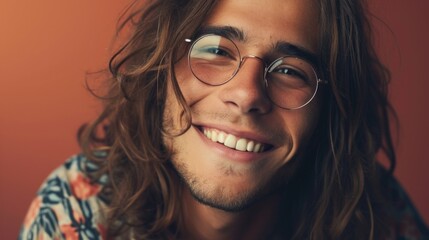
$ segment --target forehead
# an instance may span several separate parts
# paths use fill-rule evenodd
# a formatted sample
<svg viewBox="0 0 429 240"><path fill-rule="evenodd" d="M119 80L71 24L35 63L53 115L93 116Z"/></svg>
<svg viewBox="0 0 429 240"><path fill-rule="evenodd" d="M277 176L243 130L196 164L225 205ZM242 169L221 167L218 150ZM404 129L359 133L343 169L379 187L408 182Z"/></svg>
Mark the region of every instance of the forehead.
<svg viewBox="0 0 429 240"><path fill-rule="evenodd" d="M319 28L318 24L319 16L319 12L316 3L312 0L220 0L204 24L206 26L214 26L218 27L229 26L239 29L243 32L243 41L260 48L268 48L276 44L276 42L287 42L305 49L313 53L317 53L318 45Z"/></svg>

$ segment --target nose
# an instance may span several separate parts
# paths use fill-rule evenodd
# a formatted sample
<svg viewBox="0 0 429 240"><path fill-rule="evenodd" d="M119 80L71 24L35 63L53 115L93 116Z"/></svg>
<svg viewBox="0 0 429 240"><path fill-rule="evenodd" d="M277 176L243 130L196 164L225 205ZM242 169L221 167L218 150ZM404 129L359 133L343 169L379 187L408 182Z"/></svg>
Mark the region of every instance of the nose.
<svg viewBox="0 0 429 240"><path fill-rule="evenodd" d="M265 84L264 77L265 65L263 60L257 56L249 56L243 57L239 69L234 78L224 85L222 87L220 94L220 99L234 111L238 111L240 113L254 113L263 114L267 113L271 110L272 106L265 90Z"/></svg>

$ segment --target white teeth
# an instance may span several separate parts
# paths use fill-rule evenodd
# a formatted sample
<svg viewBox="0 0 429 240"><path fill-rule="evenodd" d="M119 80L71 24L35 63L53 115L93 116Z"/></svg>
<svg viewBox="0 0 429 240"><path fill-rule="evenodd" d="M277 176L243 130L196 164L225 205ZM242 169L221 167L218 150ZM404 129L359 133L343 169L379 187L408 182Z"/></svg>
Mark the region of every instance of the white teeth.
<svg viewBox="0 0 429 240"><path fill-rule="evenodd" d="M242 138L243 139L240 139L238 140L235 148L240 151L246 151L247 149L246 150L247 144L247 140Z"/></svg>
<svg viewBox="0 0 429 240"><path fill-rule="evenodd" d="M253 151L255 143L253 142L255 141L249 141L247 144L246 150L249 151Z"/></svg>
<svg viewBox="0 0 429 240"><path fill-rule="evenodd" d="M221 132L218 134L218 140L216 140L220 143L224 143L225 141L225 137L226 139L225 133Z"/></svg>
<svg viewBox="0 0 429 240"><path fill-rule="evenodd" d="M211 140L215 142L217 141L218 136L216 135L218 135L216 131L213 131L211 136Z"/></svg>
<svg viewBox="0 0 429 240"><path fill-rule="evenodd" d="M257 143L254 148L253 151L254 152L258 152L260 150L261 146L261 144L259 143Z"/></svg>
<svg viewBox="0 0 429 240"><path fill-rule="evenodd" d="M230 134L229 133L225 140L224 145L231 148L235 148L237 140L236 141L236 137Z"/></svg>
<svg viewBox="0 0 429 240"><path fill-rule="evenodd" d="M228 147L240 151L245 151L259 153L257 152L262 152L264 149L264 145L260 143L250 140L243 138L239 138L231 134L228 134L224 132L218 130L210 129L204 129L203 132L205 136L214 142L217 142L223 144Z"/></svg>

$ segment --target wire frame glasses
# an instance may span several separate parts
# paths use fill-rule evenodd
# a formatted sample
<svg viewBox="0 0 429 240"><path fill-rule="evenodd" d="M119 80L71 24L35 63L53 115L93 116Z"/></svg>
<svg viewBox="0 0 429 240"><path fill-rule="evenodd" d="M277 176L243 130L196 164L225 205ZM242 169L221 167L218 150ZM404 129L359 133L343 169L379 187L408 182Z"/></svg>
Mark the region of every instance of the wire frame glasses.
<svg viewBox="0 0 429 240"><path fill-rule="evenodd" d="M310 103L316 94L320 83L325 83L318 78L315 70L309 62L295 56L284 56L274 60L270 65L265 65L264 80L267 95L274 104L284 109L292 110L301 108ZM262 60L261 58L254 56L241 56L237 45L231 40L222 36L211 34L201 36L195 40L189 50L188 57L189 66L193 74L197 79L206 84L212 86L218 86L226 83L232 79L236 75L246 58L256 58ZM192 40L186 39L187 43Z"/></svg>

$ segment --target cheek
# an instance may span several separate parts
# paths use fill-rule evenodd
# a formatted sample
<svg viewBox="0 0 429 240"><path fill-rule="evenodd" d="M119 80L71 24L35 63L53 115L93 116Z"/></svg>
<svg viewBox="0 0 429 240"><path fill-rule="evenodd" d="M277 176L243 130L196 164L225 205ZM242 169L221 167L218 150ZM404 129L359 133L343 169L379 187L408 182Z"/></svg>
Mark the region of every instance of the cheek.
<svg viewBox="0 0 429 240"><path fill-rule="evenodd" d="M165 103L163 115L163 129L170 135L177 135L181 133L184 128L186 128L187 124L186 114L182 114L185 112L185 106L182 105L179 97L175 93L173 84L171 79L168 79L167 86Z"/></svg>
<svg viewBox="0 0 429 240"><path fill-rule="evenodd" d="M186 58L183 58L174 65L174 73L176 78L180 93L183 97L187 106L192 108L192 106L203 99L205 99L212 91L210 87L196 79L190 69ZM183 113L185 112L185 106L181 105L180 98L176 96L174 88L173 79L168 79L167 84L167 91L163 116L163 128L172 135L178 135L182 130L186 128L188 123L192 119L187 119Z"/></svg>
<svg viewBox="0 0 429 240"><path fill-rule="evenodd" d="M287 126L287 129L294 144L294 148L300 149L307 144L311 140L310 138L313 134L317 125L318 119L319 121L320 109L317 99L313 99L314 103L311 103L304 108L299 110L295 110L287 113L287 115L283 117L285 126Z"/></svg>
<svg viewBox="0 0 429 240"><path fill-rule="evenodd" d="M189 92L192 92L194 88L193 84L194 80L194 77L188 66L188 62L186 58L182 58L174 67L175 71L175 76L180 89L182 94L188 103L189 101Z"/></svg>
<svg viewBox="0 0 429 240"><path fill-rule="evenodd" d="M188 65L188 62L186 58L182 58L175 66L175 74L180 90L188 105L190 106L204 98L212 92L214 88L203 83L196 78L191 71Z"/></svg>
<svg viewBox="0 0 429 240"><path fill-rule="evenodd" d="M183 84L185 79L189 79L192 75L192 73L189 68L188 65L188 61L185 57L181 59L174 65L174 70L176 77L177 81L178 79L179 84Z"/></svg>

